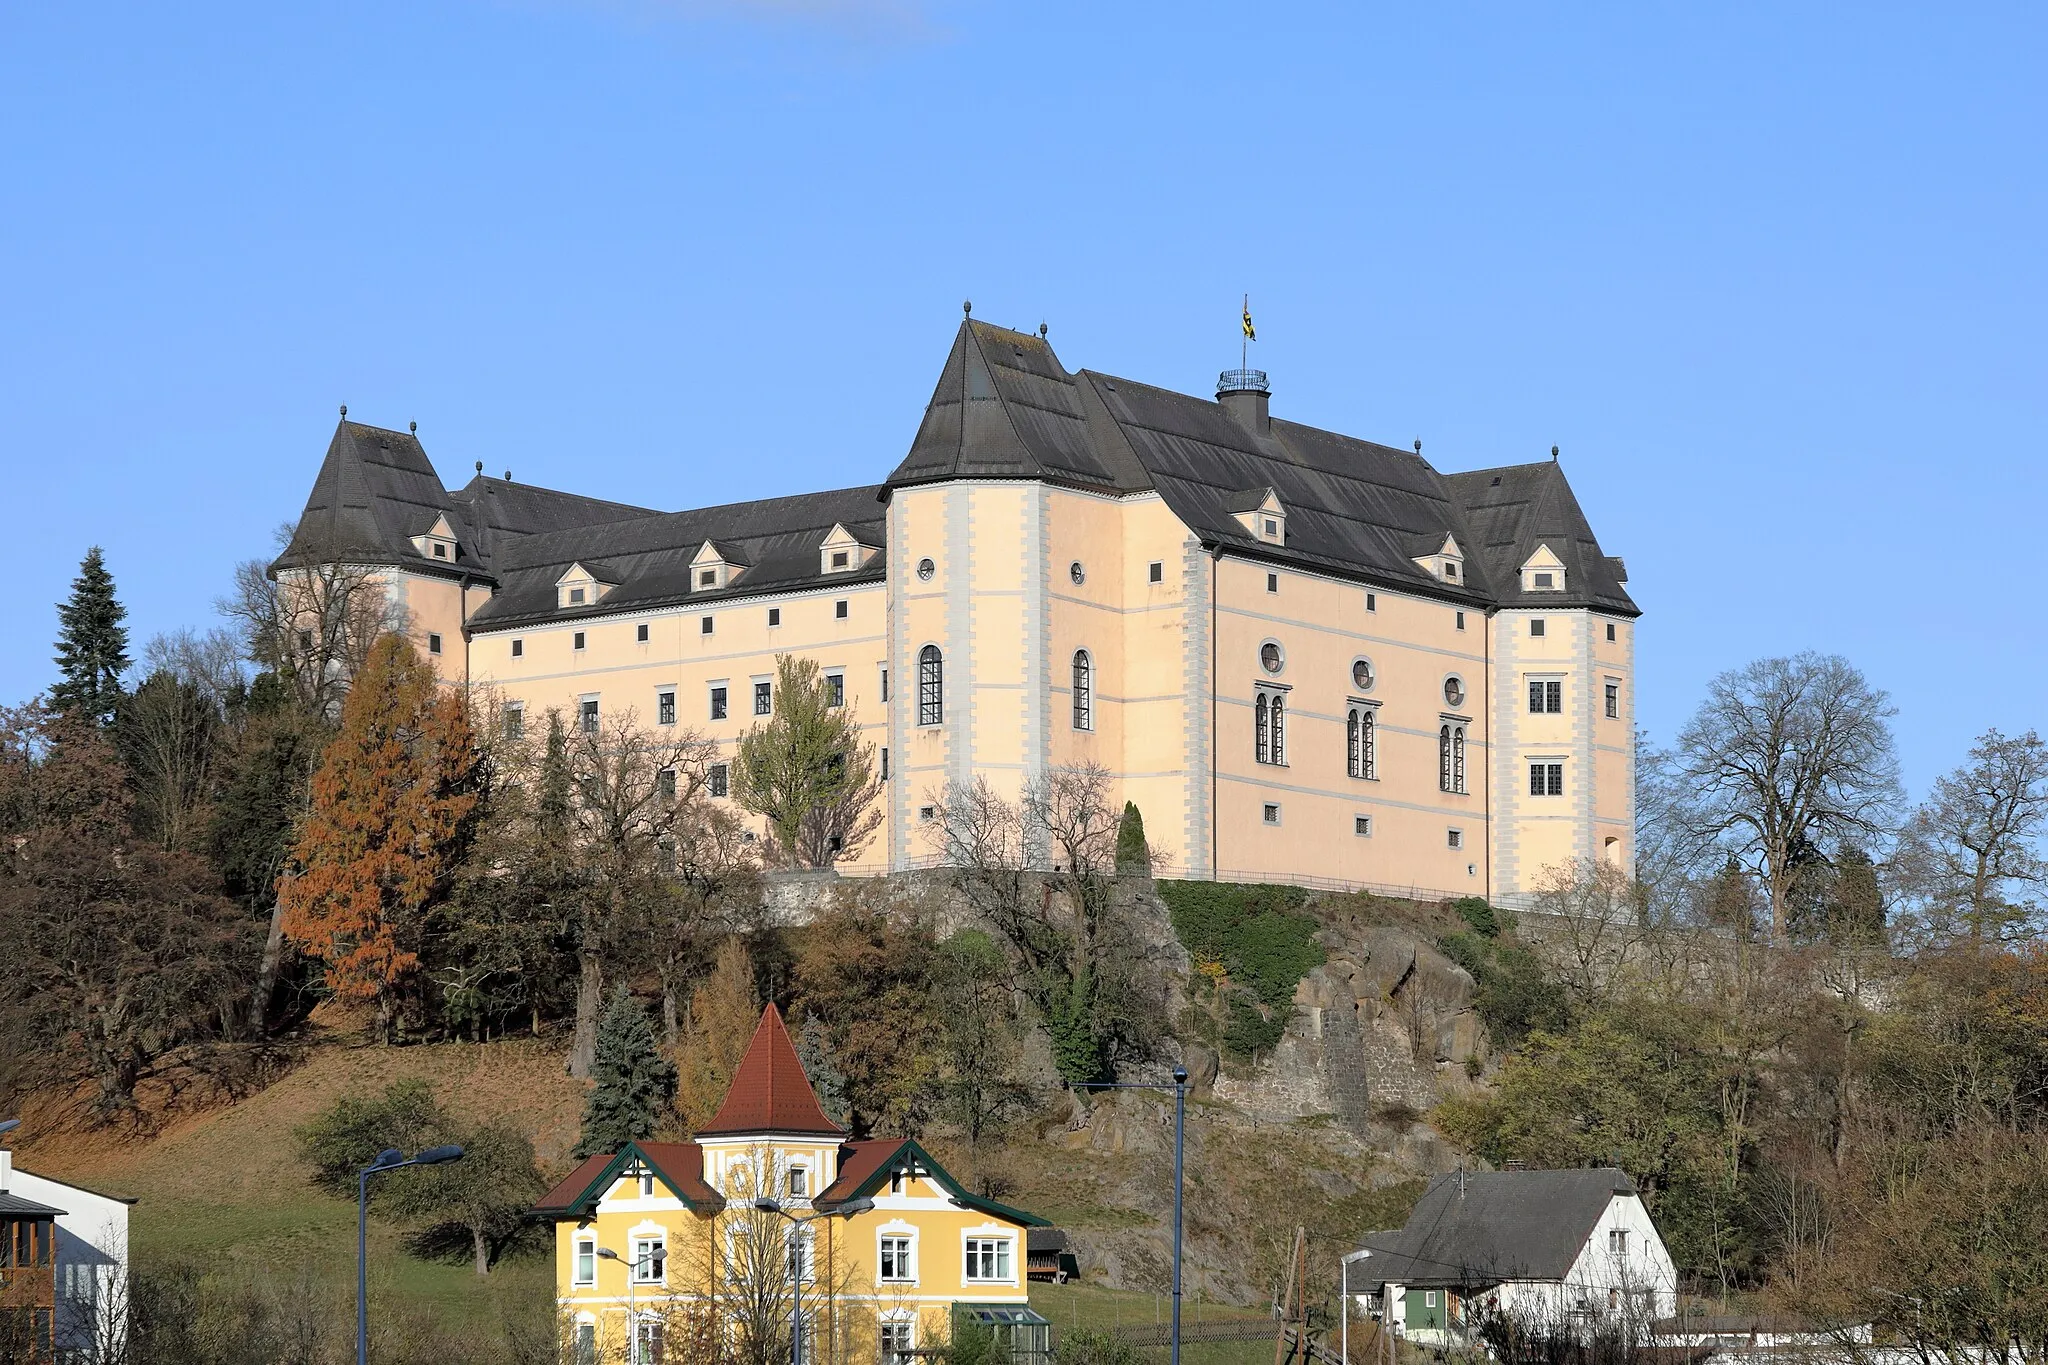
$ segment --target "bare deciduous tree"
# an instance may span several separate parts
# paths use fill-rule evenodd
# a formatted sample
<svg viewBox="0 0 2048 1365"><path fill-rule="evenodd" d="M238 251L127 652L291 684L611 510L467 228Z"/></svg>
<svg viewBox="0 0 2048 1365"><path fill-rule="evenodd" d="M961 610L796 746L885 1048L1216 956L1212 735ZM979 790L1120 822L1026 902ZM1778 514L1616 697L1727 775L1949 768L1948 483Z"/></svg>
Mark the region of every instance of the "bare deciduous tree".
<svg viewBox="0 0 2048 1365"><path fill-rule="evenodd" d="M1889 833L1887 818L1898 802L1899 784L1888 720L1896 710L1845 658L1808 652L1791 657L1761 660L1713 679L1705 702L1679 736L1674 772L1688 792L1689 832L1703 844L1721 844L1743 859L1765 889L1775 937L1783 938L1790 928L1800 858L1804 850L1843 840L1875 840Z"/></svg>
<svg viewBox="0 0 2048 1365"><path fill-rule="evenodd" d="M1625 870L1599 859L1590 858L1547 867L1539 875L1533 909L1546 917L1538 939L1565 989L1582 1005L1609 1003L1633 966L1644 937L1644 892Z"/></svg>
<svg viewBox="0 0 2048 1365"><path fill-rule="evenodd" d="M2029 935L2038 929L2045 910L2035 897L2048 886L2048 859L2042 856L2041 837L2048 828L2048 747L2034 730L2010 738L1993 728L1978 738L1966 762L1937 781L1927 802L1917 809L1907 829L1895 865L1902 884L1920 907L1927 931L1937 939L1963 935L1976 944Z"/></svg>
<svg viewBox="0 0 2048 1365"><path fill-rule="evenodd" d="M303 706L315 714L332 718L351 684L367 664L372 647L384 633L407 633L410 619L402 601L390 591L383 567L365 561L361 550L323 537L316 529L285 524L275 533L281 556L275 566L262 560L243 561L235 570L233 591L216 603L217 610L239 627L246 657L259 667L290 681Z"/></svg>

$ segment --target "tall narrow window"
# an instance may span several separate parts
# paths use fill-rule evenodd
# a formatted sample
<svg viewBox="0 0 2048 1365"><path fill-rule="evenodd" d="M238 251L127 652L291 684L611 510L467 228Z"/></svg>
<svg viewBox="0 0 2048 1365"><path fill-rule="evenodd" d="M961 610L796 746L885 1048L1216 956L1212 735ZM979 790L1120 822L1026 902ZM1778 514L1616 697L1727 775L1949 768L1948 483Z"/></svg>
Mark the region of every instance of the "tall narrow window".
<svg viewBox="0 0 2048 1365"><path fill-rule="evenodd" d="M1534 762L1529 765L1529 791L1532 796L1563 796L1563 764L1558 762Z"/></svg>
<svg viewBox="0 0 2048 1365"><path fill-rule="evenodd" d="M1466 730L1463 724L1446 723L1440 727L1439 740L1440 789L1448 793L1461 794L1466 792Z"/></svg>
<svg viewBox="0 0 2048 1365"><path fill-rule="evenodd" d="M1368 780L1376 778L1376 708L1358 705L1350 708L1347 725L1347 769L1351 777Z"/></svg>
<svg viewBox="0 0 2048 1365"><path fill-rule="evenodd" d="M1080 650L1074 654L1072 662L1072 725L1075 730L1092 730L1092 662L1086 650Z"/></svg>
<svg viewBox="0 0 2048 1365"><path fill-rule="evenodd" d="M1453 786L1451 790L1457 793L1463 793L1467 791L1466 776L1466 731L1463 725L1453 726L1452 741L1452 768Z"/></svg>
<svg viewBox="0 0 2048 1365"><path fill-rule="evenodd" d="M944 713L943 686L943 667L941 651L936 645L927 645L919 653L919 670L918 725L935 726L943 723Z"/></svg>
<svg viewBox="0 0 2048 1365"><path fill-rule="evenodd" d="M1605 706L1605 717L1619 719L1619 684L1614 682L1607 682L1605 686L1604 702Z"/></svg>
<svg viewBox="0 0 2048 1365"><path fill-rule="evenodd" d="M676 720L675 707L675 695L673 691L664 690L657 694L657 705L658 723L662 725L674 725Z"/></svg>
<svg viewBox="0 0 2048 1365"><path fill-rule="evenodd" d="M1255 760L1259 763L1271 763L1270 753L1269 724L1269 695L1263 692L1256 694L1254 711L1255 729Z"/></svg>
<svg viewBox="0 0 2048 1365"><path fill-rule="evenodd" d="M763 716L772 714L772 683L767 681L755 681L754 686L754 715Z"/></svg>
<svg viewBox="0 0 2048 1365"><path fill-rule="evenodd" d="M1271 698L1270 717L1270 762L1276 765L1284 765L1286 761L1285 720L1285 703L1283 695L1275 693Z"/></svg>
<svg viewBox="0 0 2048 1365"><path fill-rule="evenodd" d="M843 707L845 703L845 681L843 675L835 673L825 675L826 694L828 707L833 708Z"/></svg>
<svg viewBox="0 0 2048 1365"><path fill-rule="evenodd" d="M580 722L582 732L587 735L596 735L599 729L599 701L594 698L587 698L580 701Z"/></svg>
<svg viewBox="0 0 2048 1365"><path fill-rule="evenodd" d="M1440 727L1439 744L1440 791L1452 792L1451 726L1447 723Z"/></svg>

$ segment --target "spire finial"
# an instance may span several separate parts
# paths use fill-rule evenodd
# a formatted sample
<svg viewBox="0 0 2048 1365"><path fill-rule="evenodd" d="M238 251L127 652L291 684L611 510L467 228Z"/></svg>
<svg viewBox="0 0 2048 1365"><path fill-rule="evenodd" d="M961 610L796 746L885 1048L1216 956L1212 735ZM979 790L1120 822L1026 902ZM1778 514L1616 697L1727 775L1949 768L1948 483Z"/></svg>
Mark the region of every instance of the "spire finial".
<svg viewBox="0 0 2048 1365"><path fill-rule="evenodd" d="M1559 455L1559 445L1553 444L1551 451L1552 458L1554 463L1558 461Z"/></svg>
<svg viewBox="0 0 2048 1365"><path fill-rule="evenodd" d="M1422 442L1420 438L1414 439L1414 451L1419 458L1422 452Z"/></svg>
<svg viewBox="0 0 2048 1365"><path fill-rule="evenodd" d="M1047 324L1042 320L1037 331L1042 341L1047 338L1048 331Z"/></svg>
<svg viewBox="0 0 2048 1365"><path fill-rule="evenodd" d="M346 419L348 411L347 405L344 403L340 405L340 416L344 419Z"/></svg>
<svg viewBox="0 0 2048 1365"><path fill-rule="evenodd" d="M483 462L479 460L474 464L475 473L480 476L483 469Z"/></svg>
<svg viewBox="0 0 2048 1365"><path fill-rule="evenodd" d="M971 299L963 301L963 316L971 317L971 310L972 308Z"/></svg>
<svg viewBox="0 0 2048 1365"><path fill-rule="evenodd" d="M417 424L416 420L409 421L409 431L416 436L417 430Z"/></svg>

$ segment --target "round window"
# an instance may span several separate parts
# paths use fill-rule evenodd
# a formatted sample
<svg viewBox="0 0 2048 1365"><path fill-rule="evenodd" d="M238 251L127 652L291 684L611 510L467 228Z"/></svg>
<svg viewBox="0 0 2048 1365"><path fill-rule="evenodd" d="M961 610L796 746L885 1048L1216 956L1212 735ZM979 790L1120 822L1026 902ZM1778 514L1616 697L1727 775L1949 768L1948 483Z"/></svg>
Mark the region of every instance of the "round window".
<svg viewBox="0 0 2048 1365"><path fill-rule="evenodd" d="M1351 680L1358 691L1370 691L1375 681L1372 665L1369 660L1362 658L1355 660L1351 668Z"/></svg>
<svg viewBox="0 0 2048 1365"><path fill-rule="evenodd" d="M1279 674L1284 666L1284 659L1280 646L1275 641L1267 641L1260 647L1259 660L1262 668L1270 674Z"/></svg>
<svg viewBox="0 0 2048 1365"><path fill-rule="evenodd" d="M933 560L927 557L921 559L918 563L916 570L918 577L922 580L930 580L935 574L935 565Z"/></svg>
<svg viewBox="0 0 2048 1365"><path fill-rule="evenodd" d="M1446 677L1443 687L1443 693L1446 703L1453 706L1458 706L1464 703L1466 695L1464 685L1461 679L1455 676Z"/></svg>
<svg viewBox="0 0 2048 1365"><path fill-rule="evenodd" d="M1078 560L1070 564L1069 575L1072 582L1078 585L1085 581L1085 572L1083 564Z"/></svg>

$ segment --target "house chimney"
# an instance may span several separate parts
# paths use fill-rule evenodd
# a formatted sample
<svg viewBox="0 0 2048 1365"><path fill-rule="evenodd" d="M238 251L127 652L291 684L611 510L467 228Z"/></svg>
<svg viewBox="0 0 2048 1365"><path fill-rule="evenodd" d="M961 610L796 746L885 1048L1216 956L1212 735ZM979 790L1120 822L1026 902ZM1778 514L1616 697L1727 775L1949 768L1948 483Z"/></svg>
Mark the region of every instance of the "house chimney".
<svg viewBox="0 0 2048 1365"><path fill-rule="evenodd" d="M11 1183L11 1151L0 1147L0 1194L4 1194L8 1189Z"/></svg>
<svg viewBox="0 0 2048 1365"><path fill-rule="evenodd" d="M1269 401L1270 391L1267 374L1263 370L1241 369L1223 371L1218 379L1217 399L1239 424L1255 435L1267 435L1270 429Z"/></svg>

